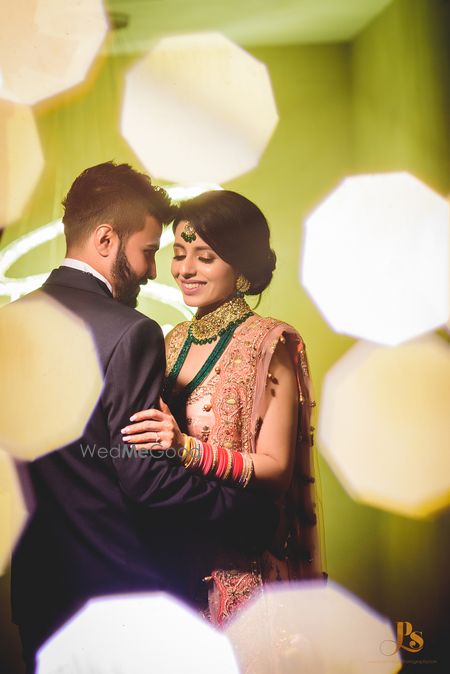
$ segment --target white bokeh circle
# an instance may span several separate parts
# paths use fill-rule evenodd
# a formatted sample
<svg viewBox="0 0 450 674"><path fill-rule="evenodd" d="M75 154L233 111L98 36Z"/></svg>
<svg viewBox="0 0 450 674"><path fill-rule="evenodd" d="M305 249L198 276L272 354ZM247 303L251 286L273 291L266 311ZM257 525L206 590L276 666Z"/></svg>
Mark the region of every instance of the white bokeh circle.
<svg viewBox="0 0 450 674"><path fill-rule="evenodd" d="M383 347L361 341L352 348L327 372L322 391L318 435L321 452L351 496L365 503L412 517L426 517L450 504L450 416L450 347L445 340L434 334L394 347Z"/></svg>
<svg viewBox="0 0 450 674"><path fill-rule="evenodd" d="M430 331L446 323L449 313L448 269L449 265L449 206L447 200L408 173L375 174L348 177L318 206L306 220L301 278L303 284L333 329L337 332L387 345L395 345Z"/></svg>
<svg viewBox="0 0 450 674"><path fill-rule="evenodd" d="M148 171L157 178L184 184L206 181L221 183L243 174L256 166L276 126L278 118L269 75L265 65L223 36L217 33L200 33L165 38L159 41L153 49L127 72L122 113L121 128L123 135Z"/></svg>

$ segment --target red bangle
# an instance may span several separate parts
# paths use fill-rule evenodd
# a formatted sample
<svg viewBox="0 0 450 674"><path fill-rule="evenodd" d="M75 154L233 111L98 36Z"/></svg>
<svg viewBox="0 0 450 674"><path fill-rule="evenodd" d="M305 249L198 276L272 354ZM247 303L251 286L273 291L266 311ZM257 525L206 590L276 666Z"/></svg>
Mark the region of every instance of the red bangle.
<svg viewBox="0 0 450 674"><path fill-rule="evenodd" d="M220 470L222 463L223 452L222 451L222 447L218 447L217 450L217 458L216 469L214 472L214 477L219 477L220 475Z"/></svg>
<svg viewBox="0 0 450 674"><path fill-rule="evenodd" d="M243 458L240 452L235 451L233 454L233 466L232 477L233 481L237 482L242 472L243 466Z"/></svg>
<svg viewBox="0 0 450 674"><path fill-rule="evenodd" d="M205 476L208 475L211 469L213 461L213 453L211 445L206 443L204 444L205 456L206 454L204 464L203 471L202 471Z"/></svg>
<svg viewBox="0 0 450 674"><path fill-rule="evenodd" d="M207 443L202 442L202 454L200 462L198 467L203 473L205 464L208 454L208 450Z"/></svg>
<svg viewBox="0 0 450 674"><path fill-rule="evenodd" d="M223 448L222 447L218 447L218 456L217 467L215 473L215 477L219 479L221 478L222 473L224 469L225 459L225 453Z"/></svg>

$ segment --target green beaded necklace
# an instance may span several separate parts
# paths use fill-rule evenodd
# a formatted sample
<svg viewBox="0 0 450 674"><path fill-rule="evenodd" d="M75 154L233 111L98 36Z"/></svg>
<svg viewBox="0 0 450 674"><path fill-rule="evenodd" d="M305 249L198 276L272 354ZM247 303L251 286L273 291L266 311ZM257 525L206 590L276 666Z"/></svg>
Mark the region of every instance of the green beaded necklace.
<svg viewBox="0 0 450 674"><path fill-rule="evenodd" d="M244 314L236 318L220 329L216 334L206 338L200 339L194 336L192 330L194 324L189 325L188 335L171 370L166 379L163 388L163 397L170 405L169 401L177 397L177 407L188 398L191 393L204 381L225 350L238 326L253 314L253 311L246 305L248 309ZM192 380L174 397L173 390L177 378L187 357L189 351L192 344L202 344L211 343L219 338L219 340L201 368Z"/></svg>

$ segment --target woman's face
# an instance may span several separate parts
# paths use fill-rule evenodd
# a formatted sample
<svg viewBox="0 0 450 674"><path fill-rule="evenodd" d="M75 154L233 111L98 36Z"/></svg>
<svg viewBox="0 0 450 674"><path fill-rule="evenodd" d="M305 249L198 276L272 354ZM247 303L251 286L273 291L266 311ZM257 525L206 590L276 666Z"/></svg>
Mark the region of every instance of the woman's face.
<svg viewBox="0 0 450 674"><path fill-rule="evenodd" d="M185 303L189 306L198 307L200 316L215 309L236 292L236 279L238 275L231 266L219 257L197 233L195 241L188 243L180 236L188 222L182 220L177 226L175 231L174 252L171 268L172 275L181 289Z"/></svg>

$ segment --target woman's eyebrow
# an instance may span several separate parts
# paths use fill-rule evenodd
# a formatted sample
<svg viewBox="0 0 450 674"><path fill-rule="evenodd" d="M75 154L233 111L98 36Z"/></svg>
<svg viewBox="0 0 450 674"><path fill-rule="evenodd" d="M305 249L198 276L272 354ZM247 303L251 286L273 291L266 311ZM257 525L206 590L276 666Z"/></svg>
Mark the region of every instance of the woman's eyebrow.
<svg viewBox="0 0 450 674"><path fill-rule="evenodd" d="M192 249L196 251L200 251L207 250L213 252L211 248L208 246L194 246L190 249ZM185 250L185 246L182 244L178 243L174 243L174 248L180 248L183 250Z"/></svg>

